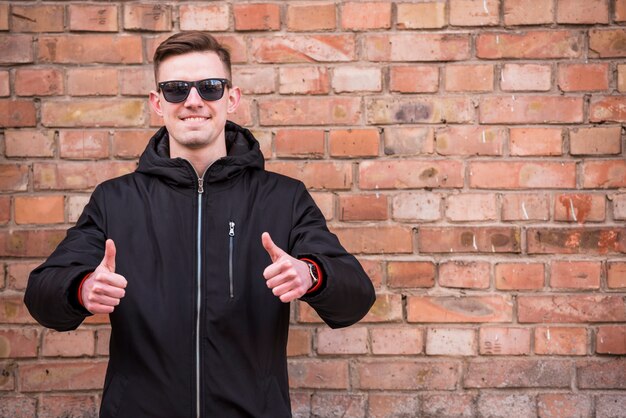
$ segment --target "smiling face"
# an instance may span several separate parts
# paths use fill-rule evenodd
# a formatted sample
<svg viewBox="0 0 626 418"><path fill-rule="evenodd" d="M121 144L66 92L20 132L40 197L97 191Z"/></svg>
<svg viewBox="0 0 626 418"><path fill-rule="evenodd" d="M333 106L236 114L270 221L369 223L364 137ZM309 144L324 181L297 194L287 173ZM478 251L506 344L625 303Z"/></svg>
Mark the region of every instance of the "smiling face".
<svg viewBox="0 0 626 418"><path fill-rule="evenodd" d="M227 115L234 112L239 104L240 92L237 87L226 88L223 97L216 101L205 101L201 97L193 86L186 100L179 103L171 103L166 101L162 92L152 91L150 95L150 103L155 112L162 117L170 137L170 158L181 157L190 160L197 169L195 162L199 160L211 162L216 160L226 154L225 135L224 131ZM188 81L195 81L210 78L229 78L226 69L216 53L208 52L192 52L181 55L171 56L162 61L158 69L158 82L177 80Z"/></svg>

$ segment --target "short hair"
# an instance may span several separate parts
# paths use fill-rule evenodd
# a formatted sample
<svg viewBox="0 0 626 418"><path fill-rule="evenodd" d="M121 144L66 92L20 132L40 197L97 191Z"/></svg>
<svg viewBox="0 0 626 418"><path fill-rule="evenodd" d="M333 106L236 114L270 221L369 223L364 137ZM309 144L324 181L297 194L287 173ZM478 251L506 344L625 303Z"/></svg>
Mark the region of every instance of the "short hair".
<svg viewBox="0 0 626 418"><path fill-rule="evenodd" d="M153 60L155 80L158 84L158 70L161 63L166 59L173 56L181 55L193 52L213 52L217 54L225 68L229 81L231 78L231 60L230 51L209 34L198 31L191 31L187 32L181 32L173 35L168 38L159 45L154 53Z"/></svg>

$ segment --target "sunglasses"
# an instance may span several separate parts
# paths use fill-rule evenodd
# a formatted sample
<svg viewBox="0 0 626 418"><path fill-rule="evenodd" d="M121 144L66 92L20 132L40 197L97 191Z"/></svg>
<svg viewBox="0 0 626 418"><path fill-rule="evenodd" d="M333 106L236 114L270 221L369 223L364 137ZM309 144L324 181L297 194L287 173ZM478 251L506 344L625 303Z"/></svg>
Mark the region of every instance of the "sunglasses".
<svg viewBox="0 0 626 418"><path fill-rule="evenodd" d="M230 87L230 81L226 79L216 78L211 78L207 79L194 81L177 81L179 80L167 81L158 83L158 87L163 93L165 100L171 103L179 103L186 100L190 92L192 87L195 87L201 98L207 101L215 101L222 98L226 87Z"/></svg>

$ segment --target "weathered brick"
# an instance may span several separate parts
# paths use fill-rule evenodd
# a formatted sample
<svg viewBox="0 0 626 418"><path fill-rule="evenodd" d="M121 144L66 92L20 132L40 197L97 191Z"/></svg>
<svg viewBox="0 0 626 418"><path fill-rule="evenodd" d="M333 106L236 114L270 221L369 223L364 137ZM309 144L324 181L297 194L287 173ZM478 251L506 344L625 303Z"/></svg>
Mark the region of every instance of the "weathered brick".
<svg viewBox="0 0 626 418"><path fill-rule="evenodd" d="M525 296L521 295L517 297L518 311L518 319L520 323L578 323L601 322L618 322L626 320L626 309L620 296L606 295L564 295L542 296Z"/></svg>
<svg viewBox="0 0 626 418"><path fill-rule="evenodd" d="M68 209L68 222L72 223L76 223L79 217L89 200L89 196L69 196L67 205Z"/></svg>
<svg viewBox="0 0 626 418"><path fill-rule="evenodd" d="M307 329L290 327L289 331L287 349L287 354L289 357L302 356L307 356L311 354L311 340L312 342L311 332Z"/></svg>
<svg viewBox="0 0 626 418"><path fill-rule="evenodd" d="M116 32L118 31L118 6L115 4L70 4L68 12L69 14L69 29L73 31Z"/></svg>
<svg viewBox="0 0 626 418"><path fill-rule="evenodd" d="M621 126L598 126L587 128L574 128L570 129L570 153L573 155L606 155L619 154L621 151Z"/></svg>
<svg viewBox="0 0 626 418"><path fill-rule="evenodd" d="M350 158L361 157L376 157L379 153L379 133L377 129L351 129L347 130L331 130L329 137L329 149L331 157L346 157Z"/></svg>
<svg viewBox="0 0 626 418"><path fill-rule="evenodd" d="M15 418L31 418L37 416L37 399L23 396L17 396L5 395L3 394L2 402L0 402L0 416ZM0 383L3 378L4 377L0 377ZM1 382L0 387L2 387ZM8 389L12 390L13 388Z"/></svg>
<svg viewBox="0 0 626 418"><path fill-rule="evenodd" d="M3 31L8 31L9 29L9 5L10 4L7 3L0 5L0 30Z"/></svg>
<svg viewBox="0 0 626 418"><path fill-rule="evenodd" d="M515 33L482 33L478 35L476 42L476 53L478 58L485 59L495 59L512 58L535 59L577 58L581 56L582 50L582 40L581 33L575 31L563 30L548 31L537 30Z"/></svg>
<svg viewBox="0 0 626 418"><path fill-rule="evenodd" d="M368 124L402 124L433 123L466 123L475 121L475 109L468 97L433 97L416 99L416 98L401 98L388 99L378 98L366 99L367 119Z"/></svg>
<svg viewBox="0 0 626 418"><path fill-rule="evenodd" d="M521 241L519 228L511 227L420 227L418 234L418 248L421 253L448 253L453 252L476 253L519 253L521 249Z"/></svg>
<svg viewBox="0 0 626 418"><path fill-rule="evenodd" d="M591 416L593 408L590 396L579 394L560 394L539 394L537 400L538 416L549 418L562 418L560 417L582 418Z"/></svg>
<svg viewBox="0 0 626 418"><path fill-rule="evenodd" d="M529 254L577 254L581 253L592 254L599 254L622 253L626 253L626 229L622 228L529 228L527 232L527 246Z"/></svg>
<svg viewBox="0 0 626 418"><path fill-rule="evenodd" d="M422 261L389 261L387 264L387 285L391 288L424 288L433 287L435 282L435 266L432 262Z"/></svg>
<svg viewBox="0 0 626 418"><path fill-rule="evenodd" d="M418 296L407 296L407 321L423 323L448 323L501 322L512 322L513 312L513 303L510 297L498 295L491 296L438 297Z"/></svg>
<svg viewBox="0 0 626 418"><path fill-rule="evenodd" d="M39 266L40 262L20 262L16 263L12 263L8 264L7 269L7 286L9 289L22 291L26 289L28 279L30 272Z"/></svg>
<svg viewBox="0 0 626 418"><path fill-rule="evenodd" d="M35 322L33 318L32 318L23 302L23 296L21 295L6 295L0 296L0 324L34 324ZM6 240L4 239L6 234L0 234L0 251L2 256L13 255L15 254L7 254L4 250L7 245L4 245Z"/></svg>
<svg viewBox="0 0 626 418"><path fill-rule="evenodd" d="M479 331L479 349L481 355L526 355L530 354L531 338L531 331L525 328L503 327L481 327Z"/></svg>
<svg viewBox="0 0 626 418"><path fill-rule="evenodd" d="M319 355L345 355L368 354L368 332L366 327L350 327L342 329L330 329L326 328L318 329L316 341L316 350Z"/></svg>
<svg viewBox="0 0 626 418"><path fill-rule="evenodd" d="M485 289L489 287L490 283L490 273L491 267L488 262L459 260L443 262L439 265L438 278L438 284L443 287L481 289Z"/></svg>
<svg viewBox="0 0 626 418"><path fill-rule="evenodd" d="M463 383L465 388L533 388L537 387L570 388L572 373L571 363L567 361L555 360L511 359L490 358L492 359L479 359L470 361Z"/></svg>
<svg viewBox="0 0 626 418"><path fill-rule="evenodd" d="M11 92L10 83L10 78L9 71L4 70L0 70L0 97L6 97L10 96Z"/></svg>
<svg viewBox="0 0 626 418"><path fill-rule="evenodd" d="M498 263L495 267L495 275L496 289L501 290L538 290L544 287L545 278L544 265L541 263L530 263Z"/></svg>
<svg viewBox="0 0 626 418"><path fill-rule="evenodd" d="M137 35L118 36L110 35L96 35L82 34L80 35L44 36L39 37L38 60L44 63L54 63L77 64L83 63L92 64L96 63L127 64L138 64L143 61L142 42L141 36Z"/></svg>
<svg viewBox="0 0 626 418"><path fill-rule="evenodd" d="M26 191L29 183L29 165L25 164L0 164L0 191Z"/></svg>
<svg viewBox="0 0 626 418"><path fill-rule="evenodd" d="M506 130L502 128L469 126L447 126L436 130L435 134L436 150L438 154L447 155L502 155L503 151L503 147L506 140Z"/></svg>
<svg viewBox="0 0 626 418"><path fill-rule="evenodd" d="M90 360L89 362L48 362L44 364L24 364L20 366L20 386L23 392L46 392L64 390L90 390L101 389L104 382L104 378L107 362Z"/></svg>
<svg viewBox="0 0 626 418"><path fill-rule="evenodd" d="M411 253L413 249L412 237L413 235L411 227L391 226L376 226L374 227L365 227L333 228L333 232L337 235L348 251L352 253L365 254Z"/></svg>
<svg viewBox="0 0 626 418"><path fill-rule="evenodd" d="M308 66L306 67L285 67L279 69L279 92L282 94L308 94L313 95L328 94L330 90L330 77L328 71L325 67L315 66Z"/></svg>
<svg viewBox="0 0 626 418"><path fill-rule="evenodd" d="M473 329L451 328L428 328L426 336L426 355L433 355L456 356L472 356L477 354L475 331Z"/></svg>
<svg viewBox="0 0 626 418"><path fill-rule="evenodd" d="M255 129L251 127L251 132L255 138L256 138L260 145L260 150L266 160L272 158L272 133L270 130L262 129ZM151 136L147 134L146 139L147 139Z"/></svg>
<svg viewBox="0 0 626 418"><path fill-rule="evenodd" d="M15 32L63 32L64 28L64 9L63 5L27 5L23 6L14 4L11 10L11 30Z"/></svg>
<svg viewBox="0 0 626 418"><path fill-rule="evenodd" d="M415 33L374 34L366 35L364 39L364 58L369 61L457 61L469 59L470 53L469 36L465 34L436 34L415 32Z"/></svg>
<svg viewBox="0 0 626 418"><path fill-rule="evenodd" d="M50 255L65 236L65 231L59 230L12 230L10 231L0 231L0 256L7 257L46 257ZM23 303L20 297L18 305L23 306ZM33 321L27 313L28 322ZM10 314L8 308L5 313Z"/></svg>
<svg viewBox="0 0 626 418"><path fill-rule="evenodd" d="M325 151L325 134L323 130L305 129L294 130L292 129L281 129L276 132L275 139L275 149L277 157L302 157L313 158L323 156Z"/></svg>
<svg viewBox="0 0 626 418"><path fill-rule="evenodd" d="M626 372L626 359L622 357L605 361L599 360L582 360L577 363L577 373L578 387L582 389L626 389L626 380L624 376Z"/></svg>
<svg viewBox="0 0 626 418"><path fill-rule="evenodd" d="M291 406L293 417L298 418L303 418L311 416L311 401L312 393L309 391L302 391L290 389L290 396Z"/></svg>
<svg viewBox="0 0 626 418"><path fill-rule="evenodd" d="M370 329L372 345L372 353L376 355L412 355L421 354L423 350L424 339L421 330L417 328L392 328L386 327L384 328L374 328Z"/></svg>
<svg viewBox="0 0 626 418"><path fill-rule="evenodd" d="M369 361L365 360L356 364L355 370L356 374L355 384L357 388L376 390L454 390L460 375L459 363L451 361L421 360Z"/></svg>
<svg viewBox="0 0 626 418"><path fill-rule="evenodd" d="M349 373L347 360L323 360L293 359L288 362L289 370L289 383L291 388L335 389L347 389Z"/></svg>
<svg viewBox="0 0 626 418"><path fill-rule="evenodd" d="M591 122L626 122L626 98L622 96L606 96L602 97L593 97L591 100L589 113ZM626 42L626 36L623 41Z"/></svg>
<svg viewBox="0 0 626 418"><path fill-rule="evenodd" d="M267 164L267 169L285 175L296 178L304 182L311 189L334 189L341 190L350 189L352 184L352 168L350 163L326 161L322 162L272 162Z"/></svg>
<svg viewBox="0 0 626 418"><path fill-rule="evenodd" d="M313 394L311 402L311 416L323 417L330 416L341 416L359 418L365 418L366 408L366 402L367 398L365 394L361 394L321 393L317 392Z"/></svg>
<svg viewBox="0 0 626 418"><path fill-rule="evenodd" d="M583 355L587 354L587 330L583 328L573 327L537 327L534 331L535 353L541 355Z"/></svg>
<svg viewBox="0 0 626 418"><path fill-rule="evenodd" d="M456 26L491 26L499 24L499 0L486 0L482 1L474 0L450 0L450 24Z"/></svg>
<svg viewBox="0 0 626 418"><path fill-rule="evenodd" d="M619 22L623 22L626 21L626 0L615 0L614 5L614 15L615 21Z"/></svg>
<svg viewBox="0 0 626 418"><path fill-rule="evenodd" d="M406 394L374 393L370 393L368 400L368 417L373 418L385 418L408 417L414 416L419 410L419 398L417 394Z"/></svg>
<svg viewBox="0 0 626 418"><path fill-rule="evenodd" d="M395 322L401 321L403 317L402 295L398 294L378 294L375 303L365 317L361 322L368 323Z"/></svg>
<svg viewBox="0 0 626 418"><path fill-rule="evenodd" d="M431 65L417 65L413 66L392 66L390 69L390 75L389 88L392 92L409 93L433 93L438 91L439 87L439 67Z"/></svg>
<svg viewBox="0 0 626 418"><path fill-rule="evenodd" d="M60 396L56 395L52 396L42 395L39 405L37 418L44 418L69 417L80 417L97 416L98 412L98 403L94 396L82 395L66 395Z"/></svg>
<svg viewBox="0 0 626 418"><path fill-rule="evenodd" d="M17 363L13 361L9 361L7 362L0 362L0 390L5 391L14 391L16 387L16 376ZM15 412L14 411L8 412L7 411L16 405L12 403L13 399L3 397L3 401L0 405L0 411L3 415L0 416L9 416L13 417ZM32 415L28 416L32 418Z"/></svg>
<svg viewBox="0 0 626 418"><path fill-rule="evenodd" d="M344 2L341 7L341 27L346 30L364 31L378 29L389 29L391 26L391 17L392 7L391 3L383 2Z"/></svg>
<svg viewBox="0 0 626 418"><path fill-rule="evenodd" d="M103 181L129 173L135 170L137 164L133 162L109 162L91 163L85 162L77 163L36 163L33 168L34 178L34 186L36 190L57 190L72 189L76 190L85 189L91 189Z"/></svg>
<svg viewBox="0 0 626 418"><path fill-rule="evenodd" d="M59 153L61 158L70 159L100 159L109 157L109 149L108 132L101 130L62 130L59 134Z"/></svg>
<svg viewBox="0 0 626 418"><path fill-rule="evenodd" d="M608 326L600 326L596 336L596 352L600 354L622 355L626 354L626 326L622 325Z"/></svg>
<svg viewBox="0 0 626 418"><path fill-rule="evenodd" d="M54 140L54 131L28 130L5 130L5 155L8 157L50 157L54 156L55 141Z"/></svg>
<svg viewBox="0 0 626 418"><path fill-rule="evenodd" d="M260 63L296 63L319 62L344 62L356 60L356 41L354 36L349 34L333 35L328 35L298 35L263 37L256 37L252 39L251 52L256 61Z"/></svg>
<svg viewBox="0 0 626 418"><path fill-rule="evenodd" d="M512 161L506 162L492 161L470 163L470 188L489 189L495 188L500 189L553 188L576 188L576 167L574 163L567 162L526 162Z"/></svg>
<svg viewBox="0 0 626 418"><path fill-rule="evenodd" d="M622 93L626 92L626 65L617 64L617 73L618 71L617 80L617 87L618 91Z"/></svg>
<svg viewBox="0 0 626 418"><path fill-rule="evenodd" d="M227 31L230 27L230 10L228 4L181 4L179 7L179 18L181 30L186 31L198 30L203 31Z"/></svg>
<svg viewBox="0 0 626 418"><path fill-rule="evenodd" d="M333 72L332 85L333 89L336 93L353 92L380 92L382 89L382 73L380 68L372 67L354 66L336 67Z"/></svg>
<svg viewBox="0 0 626 418"><path fill-rule="evenodd" d="M339 216L340 220L345 221L386 220L388 217L388 204L386 196L378 194L370 195L344 195L339 197Z"/></svg>
<svg viewBox="0 0 626 418"><path fill-rule="evenodd" d="M422 193L401 193L394 196L392 203L393 219L401 221L433 221L441 219L442 213L441 204L442 196L431 192L426 192Z"/></svg>
<svg viewBox="0 0 626 418"><path fill-rule="evenodd" d="M39 96L62 95L64 92L64 86L63 73L61 70L52 68L18 68L15 74L15 82L14 86L16 94L20 96Z"/></svg>
<svg viewBox="0 0 626 418"><path fill-rule="evenodd" d="M124 29L129 30L160 31L170 31L172 28L172 6L165 4L142 4L138 3L132 4L127 4L124 4Z"/></svg>
<svg viewBox="0 0 626 418"><path fill-rule="evenodd" d="M443 394L426 395L422 396L422 410L424 418L433 418L450 417L467 418L476 416L474 409L474 396L469 394L457 393Z"/></svg>
<svg viewBox="0 0 626 418"><path fill-rule="evenodd" d="M503 91L549 91L551 88L551 66L542 64L519 64L505 63L502 68L500 78L500 86Z"/></svg>
<svg viewBox="0 0 626 418"><path fill-rule="evenodd" d="M20 34L14 35L4 35L0 39L0 64L21 64L32 63L34 58L33 47L33 36Z"/></svg>
<svg viewBox="0 0 626 418"><path fill-rule="evenodd" d="M589 32L589 56L592 58L601 58L624 57L626 56L626 49L622 46L626 39L626 29L591 29Z"/></svg>
<svg viewBox="0 0 626 418"><path fill-rule="evenodd" d="M5 99L0 101L0 128L23 127L33 127L37 124L35 104L33 100L21 100Z"/></svg>
<svg viewBox="0 0 626 418"><path fill-rule="evenodd" d="M106 100L96 99L76 101L61 101L53 100L43 102L41 110L42 117L41 121L44 126L51 127L128 127L142 126L145 122L145 101L136 99L112 99Z"/></svg>
<svg viewBox="0 0 626 418"><path fill-rule="evenodd" d="M512 194L508 193L502 196L502 212L501 216L503 221L520 220L549 220L549 199L547 195L542 193L538 193L526 194L528 193Z"/></svg>
<svg viewBox="0 0 626 418"><path fill-rule="evenodd" d="M264 66L265 67L250 67L243 68L239 67L234 69L233 74L233 78L244 94L265 94L275 92L275 72L273 68Z"/></svg>
<svg viewBox="0 0 626 418"><path fill-rule="evenodd" d="M440 0L416 4L408 3L399 3L396 5L397 11L397 29L430 29L441 28L446 25L446 3Z"/></svg>
<svg viewBox="0 0 626 418"><path fill-rule="evenodd" d="M549 23L553 20L554 4L553 0L505 0L503 8L504 12L504 23L507 25L528 25Z"/></svg>
<svg viewBox="0 0 626 418"><path fill-rule="evenodd" d="M358 124L361 119L361 102L360 98L344 97L326 97L322 98L308 97L297 98L259 99L259 112L260 124L264 126L309 125L351 125Z"/></svg>
<svg viewBox="0 0 626 418"><path fill-rule="evenodd" d="M383 278L383 262L378 259L367 259L359 256L358 260L362 266L364 270L374 285L375 289L379 290L382 286Z"/></svg>
<svg viewBox="0 0 626 418"><path fill-rule="evenodd" d="M36 329L28 328L11 328L7 329L0 329L0 358L9 358L13 359L18 358L28 358L37 357L39 341L38 332Z"/></svg>
<svg viewBox="0 0 626 418"><path fill-rule="evenodd" d="M118 71L113 68L76 68L67 70L68 87L67 85L68 93L73 96L111 95L118 95Z"/></svg>
<svg viewBox="0 0 626 418"><path fill-rule="evenodd" d="M93 330L85 329L66 332L59 332L48 330L44 333L43 340L42 355L49 357L71 357L90 356L94 355L95 343L95 334Z"/></svg>
<svg viewBox="0 0 626 418"><path fill-rule="evenodd" d="M16 224L48 224L63 223L65 218L64 213L64 195L47 195L45 196L16 196L14 202L15 220Z"/></svg>
<svg viewBox="0 0 626 418"><path fill-rule="evenodd" d="M609 67L608 63L600 63L596 64L560 64L558 72L558 85L560 89L566 92L589 91L603 91L608 89L609 83L609 78L608 73Z"/></svg>
<svg viewBox="0 0 626 418"><path fill-rule="evenodd" d="M359 164L359 181L361 189L397 189L420 188L458 188L463 187L464 178L463 167L459 161L447 160L426 161L418 160L377 160L375 161L366 161Z"/></svg>
<svg viewBox="0 0 626 418"><path fill-rule="evenodd" d="M521 418L536 418L537 416L535 400L534 395L526 394L499 394L485 393L478 396L477 405L478 416L483 416L493 418L508 418L512 417Z"/></svg>
<svg viewBox="0 0 626 418"><path fill-rule="evenodd" d="M588 160L583 163L583 188L617 188L626 187L626 162L621 159L617 160L610 160L598 161Z"/></svg>
<svg viewBox="0 0 626 418"><path fill-rule="evenodd" d="M512 128L509 130L510 142L510 153L514 156L554 156L563 154L563 133L561 128Z"/></svg>
<svg viewBox="0 0 626 418"><path fill-rule="evenodd" d="M577 222L581 224L586 222L605 221L606 199L604 195L578 194L560 194L555 196L554 219L560 221Z"/></svg>
<svg viewBox="0 0 626 418"><path fill-rule="evenodd" d="M448 196L446 200L446 216L451 221L477 221L494 220L498 218L497 209L496 198L495 194L481 194L467 193Z"/></svg>
<svg viewBox="0 0 626 418"><path fill-rule="evenodd" d="M626 409L626 396L621 394L610 394L598 396L596 401L595 408L596 418L607 418L618 417L623 414Z"/></svg>
<svg viewBox="0 0 626 418"><path fill-rule="evenodd" d="M0 196L0 225L4 225L8 224L11 219L11 196ZM0 273L0 288L3 287L2 278ZM2 267L0 264L0 271Z"/></svg>
<svg viewBox="0 0 626 418"><path fill-rule="evenodd" d="M96 355L108 356L109 352L109 344L111 332L110 328L101 328L96 331Z"/></svg>
<svg viewBox="0 0 626 418"><path fill-rule="evenodd" d="M611 262L607 264L607 285L610 289L621 288L626 288L626 262Z"/></svg>
<svg viewBox="0 0 626 418"><path fill-rule="evenodd" d="M258 30L280 30L280 5L269 3L252 3L250 4L234 4L233 10L235 25L235 30L243 31Z"/></svg>
<svg viewBox="0 0 626 418"><path fill-rule="evenodd" d="M323 3L319 4L313 3L308 3L300 4L296 3L294 4L288 4L287 13L287 29L290 31L302 32L300 31L315 31L332 30L336 28L336 6L332 3Z"/></svg>
<svg viewBox="0 0 626 418"><path fill-rule="evenodd" d="M132 95L145 97L147 93L155 88L154 73L152 69L153 68L144 67L140 68L122 68L117 71L117 76L119 79L120 89L121 95Z"/></svg>
<svg viewBox="0 0 626 418"><path fill-rule="evenodd" d="M407 155L432 154L434 150L434 129L427 127L400 127L398 128L390 127L384 129L384 151L386 155Z"/></svg>
<svg viewBox="0 0 626 418"><path fill-rule="evenodd" d="M547 96L491 96L481 98L479 106L479 121L484 124L523 124L536 123L540 124L559 123L581 123L583 119L583 98L575 97Z"/></svg>
<svg viewBox="0 0 626 418"><path fill-rule="evenodd" d="M609 23L609 8L607 0L557 0L557 23L574 24L584 24Z"/></svg>

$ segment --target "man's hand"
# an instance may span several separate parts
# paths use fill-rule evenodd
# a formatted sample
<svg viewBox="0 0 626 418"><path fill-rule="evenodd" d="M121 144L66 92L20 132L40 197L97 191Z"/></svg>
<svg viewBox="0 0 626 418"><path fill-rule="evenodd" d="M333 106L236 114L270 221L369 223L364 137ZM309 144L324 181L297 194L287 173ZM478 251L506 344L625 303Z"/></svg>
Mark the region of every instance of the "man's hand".
<svg viewBox="0 0 626 418"><path fill-rule="evenodd" d="M125 288L127 285L127 280L122 276L115 273L115 267L116 248L113 240L107 239L105 246L105 252L103 260L93 273L92 272L84 282L81 289L81 296L84 307L90 312L94 314L105 314L113 312L116 306L120 303L120 299L125 295Z"/></svg>
<svg viewBox="0 0 626 418"><path fill-rule="evenodd" d="M270 256L272 263L265 269L263 274L266 281L267 285L272 291L274 295L279 297L282 302L286 303L299 298L305 294L312 286L312 281L307 264L302 261L292 257L276 245L272 240L268 232L262 233L262 244Z"/></svg>

